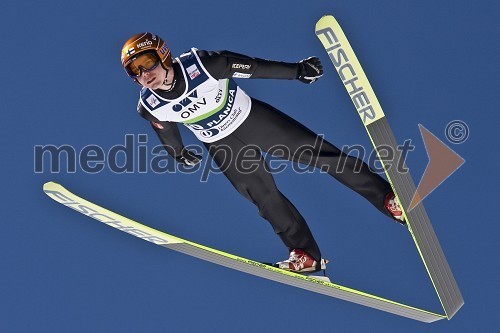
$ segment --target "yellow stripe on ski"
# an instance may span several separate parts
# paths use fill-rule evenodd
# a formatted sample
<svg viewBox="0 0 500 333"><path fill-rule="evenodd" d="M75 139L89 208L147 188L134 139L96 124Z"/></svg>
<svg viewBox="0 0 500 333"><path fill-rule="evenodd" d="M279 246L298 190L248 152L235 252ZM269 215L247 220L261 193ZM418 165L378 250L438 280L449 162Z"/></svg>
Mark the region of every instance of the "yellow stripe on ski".
<svg viewBox="0 0 500 333"><path fill-rule="evenodd" d="M103 223L147 241L163 246L180 245L187 245L192 248L200 249L230 260L236 264L241 264L247 267L253 267L259 270L263 270L274 273L272 280L292 285L294 283L280 281L280 276L290 277L296 280L305 281L312 286L317 286L324 289L313 291L334 297L345 299L345 298L328 294L329 291L336 290L355 295L378 302L378 306L370 306L381 309L380 304L385 304L389 307L399 308L401 313L409 313L413 316L418 315L426 318L418 320L429 322L445 318L444 316L424 310L413 307L357 290L307 276L287 271L268 265L221 251L174 236L146 226L86 200L74 194L59 184L52 182L44 183L43 190L48 196L56 201L77 211L78 212L93 218ZM385 310L386 311L397 314L393 311ZM409 315L399 314L409 317Z"/></svg>

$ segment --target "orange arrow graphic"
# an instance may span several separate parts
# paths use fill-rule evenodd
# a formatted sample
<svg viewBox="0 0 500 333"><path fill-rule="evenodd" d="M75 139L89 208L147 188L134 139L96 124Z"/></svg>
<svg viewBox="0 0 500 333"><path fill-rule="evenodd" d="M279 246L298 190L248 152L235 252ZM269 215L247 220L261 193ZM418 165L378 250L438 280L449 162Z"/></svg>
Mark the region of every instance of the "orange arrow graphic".
<svg viewBox="0 0 500 333"><path fill-rule="evenodd" d="M457 154L441 141L422 125L419 124L420 131L424 142L429 159L429 162L409 206L408 211L413 209L445 180L459 168L465 161L462 157Z"/></svg>

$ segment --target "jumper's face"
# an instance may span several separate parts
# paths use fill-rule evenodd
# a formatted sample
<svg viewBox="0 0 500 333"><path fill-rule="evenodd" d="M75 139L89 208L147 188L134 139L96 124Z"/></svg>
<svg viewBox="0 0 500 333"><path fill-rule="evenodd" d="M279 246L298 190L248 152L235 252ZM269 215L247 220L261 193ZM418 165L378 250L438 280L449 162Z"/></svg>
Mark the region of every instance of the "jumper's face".
<svg viewBox="0 0 500 333"><path fill-rule="evenodd" d="M161 66L160 60L156 54L150 52L142 54L133 59L125 68L130 77L135 79L143 86L147 88L156 89L160 88L165 82L166 77L168 72Z"/></svg>
<svg viewBox="0 0 500 333"><path fill-rule="evenodd" d="M165 80L167 76L167 72L162 66L158 66L152 70L147 71L143 71L142 75L140 77L136 78L140 84L146 88L154 89L158 89L163 85Z"/></svg>

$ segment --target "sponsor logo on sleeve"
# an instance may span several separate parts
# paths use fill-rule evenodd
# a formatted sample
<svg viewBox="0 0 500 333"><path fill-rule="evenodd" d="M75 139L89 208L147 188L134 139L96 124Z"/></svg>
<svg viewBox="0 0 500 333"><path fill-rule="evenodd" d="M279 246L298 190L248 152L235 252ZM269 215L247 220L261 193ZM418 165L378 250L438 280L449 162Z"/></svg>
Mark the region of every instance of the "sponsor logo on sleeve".
<svg viewBox="0 0 500 333"><path fill-rule="evenodd" d="M249 78L253 75L251 74L237 72L235 72L232 77L235 78Z"/></svg>
<svg viewBox="0 0 500 333"><path fill-rule="evenodd" d="M249 70L251 67L251 65L246 64L242 64L236 63L238 64L232 64L232 68L235 69Z"/></svg>
<svg viewBox="0 0 500 333"><path fill-rule="evenodd" d="M151 124L156 128L161 130L164 129L163 125L162 125L159 123L151 121Z"/></svg>

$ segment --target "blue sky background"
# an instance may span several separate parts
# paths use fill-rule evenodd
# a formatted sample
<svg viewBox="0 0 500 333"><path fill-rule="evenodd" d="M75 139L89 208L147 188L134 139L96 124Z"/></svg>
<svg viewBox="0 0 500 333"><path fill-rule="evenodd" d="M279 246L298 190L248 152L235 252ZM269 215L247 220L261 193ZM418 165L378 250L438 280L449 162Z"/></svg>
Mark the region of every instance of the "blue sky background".
<svg viewBox="0 0 500 333"><path fill-rule="evenodd" d="M48 1L3 2L0 6L3 74L0 86L3 116L0 133L3 145L0 251L0 332L268 332L498 332L499 265L498 186L498 147L499 4L494 1L228 1ZM75 173L34 173L34 145L72 145L77 151L93 143L106 150L124 143L125 134L147 134L150 149L159 143L148 124L135 113L139 87L127 78L119 62L120 47L131 34L146 30L155 32L166 40L176 55L194 46L201 49L226 49L258 57L294 62L316 54L324 62L325 76L310 87L297 81L238 80L248 93L277 107L339 146L360 144L371 147L365 131L332 65L314 33L315 22L324 14L333 14L339 20L371 82L399 142L410 138L416 147L406 160L417 183L428 161L418 127L419 122L445 142L444 128L455 118L467 122L471 136L463 145L449 145L467 162L424 201L425 205L466 303L452 320L425 324L234 271L144 242L56 204L41 191L44 182L53 180L96 203L155 228L218 249L260 261L278 261L288 254L270 226L258 216L256 208L238 195L223 175L211 175L208 183L200 183L201 172L189 175L148 173L116 174L107 169L95 175L77 169ZM280 188L305 216L325 256L332 261L327 271L334 282L436 312L443 311L408 231L383 217L365 201L323 173L297 174L290 169L275 177ZM197 143L193 135L182 128L185 144Z"/></svg>

